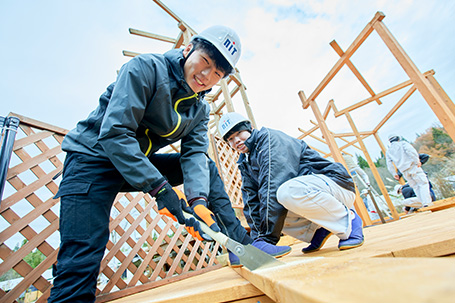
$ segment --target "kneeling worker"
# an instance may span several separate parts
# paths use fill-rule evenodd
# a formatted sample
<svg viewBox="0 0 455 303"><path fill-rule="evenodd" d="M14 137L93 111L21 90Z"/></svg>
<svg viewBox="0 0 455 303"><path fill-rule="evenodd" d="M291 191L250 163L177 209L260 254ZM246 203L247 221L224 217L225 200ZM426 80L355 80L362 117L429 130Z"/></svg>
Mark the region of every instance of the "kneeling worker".
<svg viewBox="0 0 455 303"><path fill-rule="evenodd" d="M323 245L332 233L340 238L338 246L340 250L354 248L362 245L364 241L362 221L354 210L355 192L352 179L342 164L332 162L322 157L305 143L282 132L264 127L260 130L252 129L251 122L238 113L228 113L220 118L219 129L223 138L232 148L241 153L238 163L242 178L242 189L245 215L251 230L251 237L273 244L278 243L282 231L287 234L310 244L301 250L305 253L318 251Z"/></svg>

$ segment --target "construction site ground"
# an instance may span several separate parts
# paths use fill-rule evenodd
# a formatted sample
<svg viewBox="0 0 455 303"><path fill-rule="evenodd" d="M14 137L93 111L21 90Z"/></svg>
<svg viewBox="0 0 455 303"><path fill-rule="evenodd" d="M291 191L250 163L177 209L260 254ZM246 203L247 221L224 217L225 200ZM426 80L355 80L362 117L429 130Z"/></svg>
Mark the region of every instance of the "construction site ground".
<svg viewBox="0 0 455 303"><path fill-rule="evenodd" d="M436 204L431 210L423 211L406 216L402 219L364 228L365 241L364 245L354 249L342 251L337 250L338 238L332 235L320 251L309 254L302 254L301 249L308 244L288 238L282 240L292 244L292 252L280 260L284 263L280 266L250 271L244 268L233 269L228 266L197 276L115 300L110 302L146 303L195 302L199 303L226 302L301 302L454 302L455 292L455 207L438 210L438 205L453 205L453 198Z"/></svg>

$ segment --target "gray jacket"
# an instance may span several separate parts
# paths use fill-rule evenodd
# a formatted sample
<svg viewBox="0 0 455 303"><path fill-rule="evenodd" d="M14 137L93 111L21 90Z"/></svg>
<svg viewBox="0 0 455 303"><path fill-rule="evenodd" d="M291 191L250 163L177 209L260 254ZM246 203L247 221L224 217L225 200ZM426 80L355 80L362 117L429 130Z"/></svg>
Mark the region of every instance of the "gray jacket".
<svg viewBox="0 0 455 303"><path fill-rule="evenodd" d="M252 230L252 238L261 237L274 245L279 239L288 211L277 201L276 194L280 185L293 178L300 176L312 174L322 174L330 178L343 188L355 192L354 185L351 177L342 164L330 161L322 157L302 140L294 138L280 131L263 127L261 130L253 130L251 136L244 143L249 149L249 155L241 154L238 162L242 177L242 189L245 215Z"/></svg>
<svg viewBox="0 0 455 303"><path fill-rule="evenodd" d="M62 150L69 152L78 152L109 159L119 171L128 183L138 190L148 192L166 180L146 157L181 139L181 164L184 178L185 190L188 199L209 195L209 174L207 160L208 139L207 135L210 107L203 98L204 93L195 94L184 80L183 70L184 58L181 50L171 50L163 55L155 54L143 54L132 59L121 68L115 83L111 84L100 98L99 105L86 119L78 123L75 129L69 132L62 144Z"/></svg>

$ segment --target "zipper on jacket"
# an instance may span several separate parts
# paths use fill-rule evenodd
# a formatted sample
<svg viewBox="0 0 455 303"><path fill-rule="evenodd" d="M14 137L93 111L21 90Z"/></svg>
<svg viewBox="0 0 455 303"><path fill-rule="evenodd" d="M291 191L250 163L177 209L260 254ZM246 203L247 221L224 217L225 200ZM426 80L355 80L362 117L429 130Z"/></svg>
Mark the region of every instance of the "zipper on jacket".
<svg viewBox="0 0 455 303"><path fill-rule="evenodd" d="M162 137L168 137L172 135L172 134L176 132L179 127L181 123L181 115L178 113L177 108L180 102L186 100L197 97L197 93L194 93L196 94L184 98L178 99L174 106L174 110L178 117L178 121L176 127L170 133L163 135L160 136Z"/></svg>

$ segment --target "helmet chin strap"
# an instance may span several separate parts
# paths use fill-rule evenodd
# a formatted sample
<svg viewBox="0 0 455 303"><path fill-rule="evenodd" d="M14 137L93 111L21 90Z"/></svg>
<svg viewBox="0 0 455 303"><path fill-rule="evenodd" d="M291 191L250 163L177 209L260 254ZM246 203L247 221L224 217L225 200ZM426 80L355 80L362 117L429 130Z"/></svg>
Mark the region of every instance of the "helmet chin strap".
<svg viewBox="0 0 455 303"><path fill-rule="evenodd" d="M194 46L193 46L190 51L189 51L187 55L184 59L183 64L185 64L187 60L190 56L195 50Z"/></svg>

